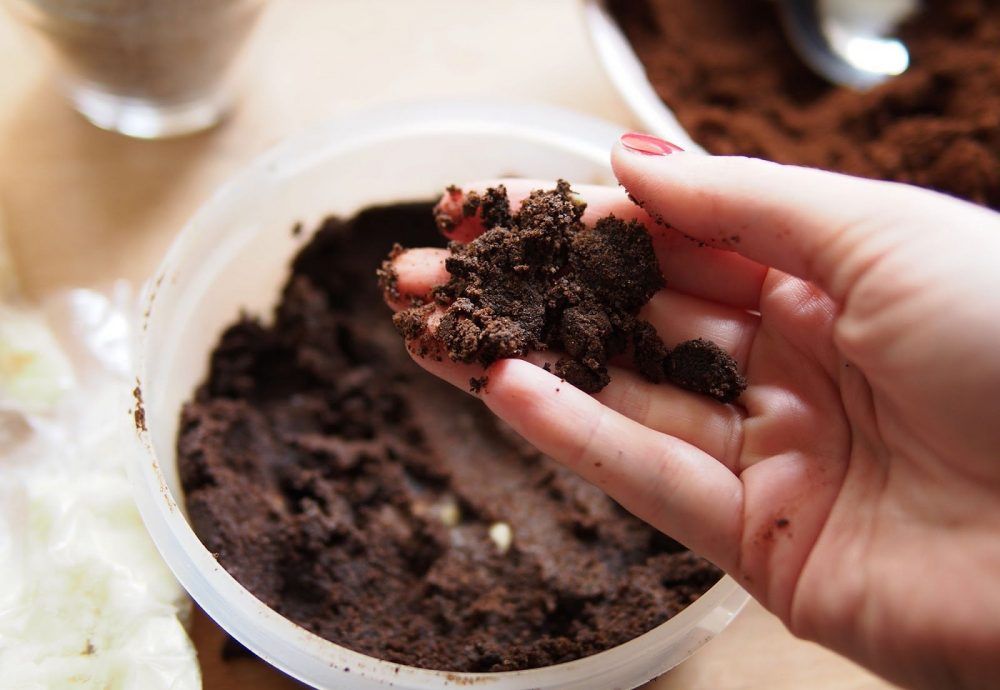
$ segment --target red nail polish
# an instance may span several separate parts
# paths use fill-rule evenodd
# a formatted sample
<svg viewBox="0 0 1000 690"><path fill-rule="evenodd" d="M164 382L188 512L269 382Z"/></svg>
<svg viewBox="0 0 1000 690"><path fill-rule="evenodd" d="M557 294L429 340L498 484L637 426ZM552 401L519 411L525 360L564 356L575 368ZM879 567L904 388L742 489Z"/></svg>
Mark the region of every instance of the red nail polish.
<svg viewBox="0 0 1000 690"><path fill-rule="evenodd" d="M651 135L633 132L624 134L620 138L620 142L627 150L645 155L652 155L659 156L684 151L681 147L663 139Z"/></svg>

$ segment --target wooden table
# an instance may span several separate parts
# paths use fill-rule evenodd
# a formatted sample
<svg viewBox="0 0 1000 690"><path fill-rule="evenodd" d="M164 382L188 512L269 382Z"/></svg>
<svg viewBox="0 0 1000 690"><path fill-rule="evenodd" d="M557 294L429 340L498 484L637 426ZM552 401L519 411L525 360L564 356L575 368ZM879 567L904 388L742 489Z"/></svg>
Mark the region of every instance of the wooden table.
<svg viewBox="0 0 1000 690"><path fill-rule="evenodd" d="M13 254L30 297L68 286L102 286L119 277L138 282L147 277L184 221L221 182L262 151L289 134L341 112L390 100L435 97L484 97L515 102L536 101L572 108L627 125L635 123L614 93L589 47L575 0L513 0L458 3L451 0L274 0L244 58L248 78L240 108L221 129L193 137L157 143L131 140L90 127L70 109L57 91L57 76L47 56L0 11L0 209L5 213ZM814 645L793 639L777 620L753 603L729 629L681 667L648 686L653 689L715 690L805 688L839 690L888 687L859 668ZM207 690L275 690L300 686L255 659L221 663L218 654L224 634L205 616L197 616L192 633L200 651Z"/></svg>

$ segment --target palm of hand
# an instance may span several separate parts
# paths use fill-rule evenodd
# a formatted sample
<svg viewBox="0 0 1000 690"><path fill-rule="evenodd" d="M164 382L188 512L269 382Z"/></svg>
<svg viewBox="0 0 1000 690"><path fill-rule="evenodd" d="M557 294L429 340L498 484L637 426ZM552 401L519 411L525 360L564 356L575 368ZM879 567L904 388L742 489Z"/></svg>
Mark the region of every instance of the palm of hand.
<svg viewBox="0 0 1000 690"><path fill-rule="evenodd" d="M736 571L746 587L800 635L817 640L906 685L932 687L979 687L989 675L989 662L1000 640L1000 625L994 618L984 625L983 601L992 601L989 611L1000 611L1000 597L993 582L1000 557L995 531L1000 522L1000 461L988 451L996 446L997 433L984 419L997 407L986 381L976 381L980 362L989 358L989 344L959 357L948 349L948 335L969 327L968 313L926 313L936 282L932 273L913 289L890 290L892 267L882 265L852 285L845 309L807 282L771 270L762 288L759 327L751 345L747 366L751 387L741 399L748 412L735 468L744 486L744 520ZM921 658L947 662L922 665Z"/></svg>

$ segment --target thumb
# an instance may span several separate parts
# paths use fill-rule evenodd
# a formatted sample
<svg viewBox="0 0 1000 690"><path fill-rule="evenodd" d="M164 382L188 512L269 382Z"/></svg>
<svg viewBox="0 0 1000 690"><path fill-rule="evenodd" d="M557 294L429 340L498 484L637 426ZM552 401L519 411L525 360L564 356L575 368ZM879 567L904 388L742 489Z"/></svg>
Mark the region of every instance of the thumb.
<svg viewBox="0 0 1000 690"><path fill-rule="evenodd" d="M706 244L730 249L756 261L813 282L841 303L862 274L886 255L928 233L939 233L943 227L975 227L984 210L936 193L901 184L860 179L844 175L747 158L713 156L684 152L668 142L640 134L625 134L612 150L612 163L616 176L629 193L651 216Z"/></svg>

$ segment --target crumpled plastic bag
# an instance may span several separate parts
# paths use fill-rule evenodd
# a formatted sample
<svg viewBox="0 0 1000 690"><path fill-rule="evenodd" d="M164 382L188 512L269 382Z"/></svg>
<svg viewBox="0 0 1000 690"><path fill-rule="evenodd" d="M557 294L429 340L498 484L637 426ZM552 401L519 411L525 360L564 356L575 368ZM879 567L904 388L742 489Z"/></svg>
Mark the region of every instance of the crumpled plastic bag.
<svg viewBox="0 0 1000 690"><path fill-rule="evenodd" d="M92 689L97 690L196 690L202 687L196 652L181 621L189 614L190 602L158 554L134 504L125 468L129 450L128 383L130 330L134 323L134 299L127 285L119 284L107 295L81 290L66 292L35 310L0 300L0 690Z"/></svg>

